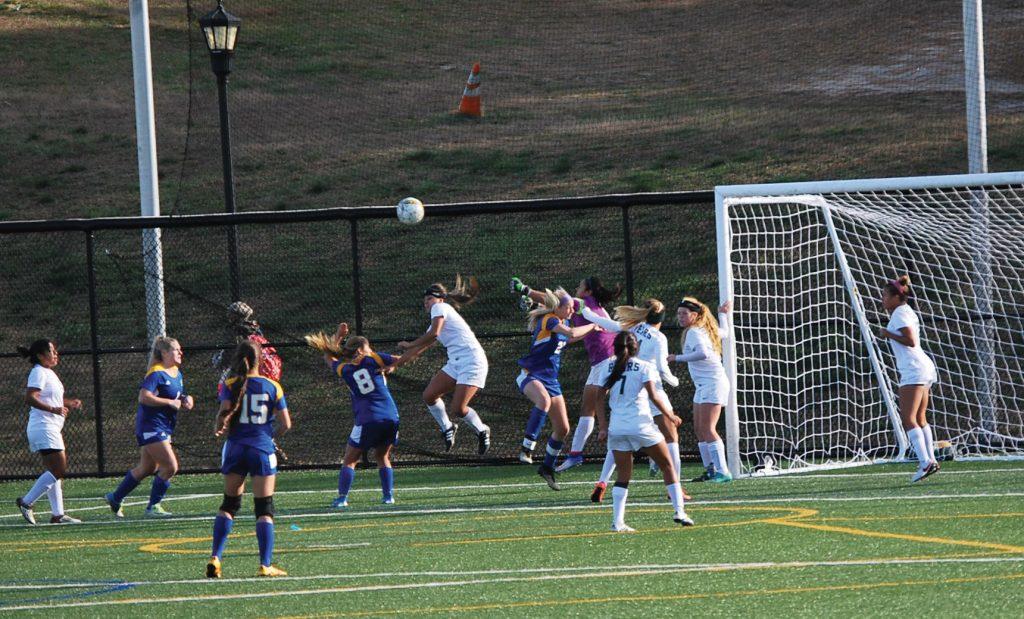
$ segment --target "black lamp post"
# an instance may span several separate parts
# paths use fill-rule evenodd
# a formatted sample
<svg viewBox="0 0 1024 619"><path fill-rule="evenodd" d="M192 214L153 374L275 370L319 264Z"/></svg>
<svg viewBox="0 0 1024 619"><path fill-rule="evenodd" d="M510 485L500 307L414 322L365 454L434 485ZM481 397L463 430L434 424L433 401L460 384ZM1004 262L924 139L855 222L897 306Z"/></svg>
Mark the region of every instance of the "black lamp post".
<svg viewBox="0 0 1024 619"><path fill-rule="evenodd" d="M211 59L211 68L217 77L220 117L221 143L225 201L225 206L228 213L235 213L235 203L233 173L230 143L230 127L226 94L227 78L231 71L231 61L241 20L224 9L222 0L218 0L217 8L198 20L206 41ZM234 302L240 300L240 281L238 263L238 247L236 226L232 225L229 229L229 241L228 245L231 295Z"/></svg>

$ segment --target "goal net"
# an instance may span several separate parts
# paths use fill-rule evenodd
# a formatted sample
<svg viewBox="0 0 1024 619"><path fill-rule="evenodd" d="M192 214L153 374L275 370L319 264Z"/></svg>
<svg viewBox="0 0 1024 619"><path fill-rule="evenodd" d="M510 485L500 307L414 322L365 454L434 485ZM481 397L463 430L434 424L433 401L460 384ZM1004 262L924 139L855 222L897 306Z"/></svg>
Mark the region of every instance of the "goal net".
<svg viewBox="0 0 1024 619"><path fill-rule="evenodd" d="M939 381L932 389L927 413L937 441L950 440L958 457L1024 456L1024 192L1024 173L718 187L716 191L721 296L734 304L723 358L734 389L726 414L729 461L733 474L783 472L840 467L912 457L898 412L898 378L889 346L877 333L889 320L879 298L883 284L901 275L910 275L913 292L910 303L921 319L921 346L937 365Z"/></svg>

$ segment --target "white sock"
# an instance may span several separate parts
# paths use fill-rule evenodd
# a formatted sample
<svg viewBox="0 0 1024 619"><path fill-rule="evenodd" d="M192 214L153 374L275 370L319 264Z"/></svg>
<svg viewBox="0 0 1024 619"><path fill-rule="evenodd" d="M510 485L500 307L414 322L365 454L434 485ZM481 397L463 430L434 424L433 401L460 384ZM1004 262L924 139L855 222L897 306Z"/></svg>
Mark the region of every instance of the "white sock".
<svg viewBox="0 0 1024 619"><path fill-rule="evenodd" d="M703 466L706 470L711 466L712 460L711 456L709 452L709 447L708 443L704 442L698 442L698 446Z"/></svg>
<svg viewBox="0 0 1024 619"><path fill-rule="evenodd" d="M724 444L722 440L718 439L709 445L709 451L715 464L716 472L724 474L729 474L729 470L727 466Z"/></svg>
<svg viewBox="0 0 1024 619"><path fill-rule="evenodd" d="M926 448L928 456L928 460L930 461L935 459L934 444L934 438L931 426L927 424L920 427L924 432Z"/></svg>
<svg viewBox="0 0 1024 619"><path fill-rule="evenodd" d="M22 499L25 504L30 505L34 504L42 494L46 493L49 489L57 480L50 471L45 471L36 481L28 493Z"/></svg>
<svg viewBox="0 0 1024 619"><path fill-rule="evenodd" d="M53 484L52 484L47 492L48 499L51 506L51 512L53 516L60 516L64 514L63 496L62 489L62 480L58 480Z"/></svg>
<svg viewBox="0 0 1024 619"><path fill-rule="evenodd" d="M666 484L666 487L673 506L676 513L684 513L684 502L682 490L680 483L678 481L673 484Z"/></svg>
<svg viewBox="0 0 1024 619"><path fill-rule="evenodd" d="M439 399L438 401L431 405L426 405L429 412L435 419L442 431L445 431L453 425L448 417L445 406L444 401Z"/></svg>
<svg viewBox="0 0 1024 619"><path fill-rule="evenodd" d="M907 431L907 435L911 443L919 461L919 467L923 469L930 461L927 451L925 435L921 428L919 427Z"/></svg>
<svg viewBox="0 0 1024 619"><path fill-rule="evenodd" d="M628 492L628 488L621 487L616 485L612 488L613 502L613 527L621 527L625 525L624 520L624 514Z"/></svg>
<svg viewBox="0 0 1024 619"><path fill-rule="evenodd" d="M615 470L615 462L613 453L610 449L606 455L599 481L607 484Z"/></svg>
<svg viewBox="0 0 1024 619"><path fill-rule="evenodd" d="M593 430L595 423L595 417L580 416L579 421L574 433L570 453L574 453L581 452L585 449L586 443Z"/></svg>
<svg viewBox="0 0 1024 619"><path fill-rule="evenodd" d="M679 447L678 443L670 442L668 444L668 449L671 461L672 461L676 471L677 476L681 481L681 460Z"/></svg>
<svg viewBox="0 0 1024 619"><path fill-rule="evenodd" d="M463 417L464 422L468 423L477 435L488 429L488 426L484 424L475 410L471 408L467 407L467 413L465 417Z"/></svg>

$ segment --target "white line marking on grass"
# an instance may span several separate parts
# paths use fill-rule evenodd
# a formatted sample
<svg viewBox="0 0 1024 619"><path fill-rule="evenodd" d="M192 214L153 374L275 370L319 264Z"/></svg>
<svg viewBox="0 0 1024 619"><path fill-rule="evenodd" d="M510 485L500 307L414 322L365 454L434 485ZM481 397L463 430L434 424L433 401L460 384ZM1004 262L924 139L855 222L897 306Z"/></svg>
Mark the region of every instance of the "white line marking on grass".
<svg viewBox="0 0 1024 619"><path fill-rule="evenodd" d="M0 607L0 611L9 611L162 603L217 601L222 600L269 598L294 595L309 595L434 588L446 586L464 586L482 584L656 575L691 572L823 567L873 567L881 565L909 565L963 563L997 563L1024 562L1023 557L999 557L876 559L849 560L698 564L636 565L551 568L533 568L466 571L463 575L493 575L508 574L525 576L515 576L378 585L371 585L265 592L209 595L185 597L141 598ZM118 583L60 583L48 588L80 588L114 584L135 587L185 584L221 585L229 583L255 582L254 578L243 579L142 581ZM392 578L423 576L447 576L450 572L394 572L388 573L275 577L274 582L334 579ZM2 589L21 589L44 588L39 585L2 586Z"/></svg>
<svg viewBox="0 0 1024 619"><path fill-rule="evenodd" d="M517 506L443 507L434 508L381 510L377 511L333 511L287 514L275 514L275 520L288 520L322 518L348 519L354 517L399 517L419 515L507 512L533 512L537 511L610 509L610 504L563 503L540 506ZM759 499L732 499L694 500L687 503L698 508L702 506L746 504L754 505L767 504L801 503L811 505L822 502L914 501L983 498L1011 498L1024 497L1024 492L945 494L927 495L892 495L853 497L786 497ZM45 526L76 527L122 525L129 523L133 525L168 523L214 521L215 514L204 516L172 517L167 518L96 521L73 525L58 525L40 524L35 527ZM630 507L670 507L669 501L659 502L629 502ZM0 528L23 528L31 525L23 524L0 524ZM236 521L254 520L254 515L237 515Z"/></svg>

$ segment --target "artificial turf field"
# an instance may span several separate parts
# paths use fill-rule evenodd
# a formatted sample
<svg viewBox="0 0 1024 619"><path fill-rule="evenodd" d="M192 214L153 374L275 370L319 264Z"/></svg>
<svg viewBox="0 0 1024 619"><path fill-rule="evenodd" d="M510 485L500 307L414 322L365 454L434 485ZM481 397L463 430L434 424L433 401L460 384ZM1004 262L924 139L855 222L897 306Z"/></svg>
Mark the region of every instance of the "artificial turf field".
<svg viewBox="0 0 1024 619"><path fill-rule="evenodd" d="M246 496L225 555L223 580L204 579L213 515L220 502L221 480L212 474L177 477L164 503L175 517L159 521L142 518L148 482L125 502L126 521L115 521L100 497L116 485L117 479L73 479L65 481L67 512L86 521L83 525L26 526L13 505L30 481L0 483L0 612L66 616L305 616L328 617L413 615L578 616L756 615L805 616L1020 616L1024 598L1024 462L946 463L941 473L914 485L908 484L913 465L874 466L823 473L686 485L694 500L687 505L696 527L675 526L662 484L640 468L631 488L626 521L638 530L631 534L610 533L610 493L601 507L589 502L596 465L575 469L561 476L563 492L551 492L529 466L397 469L395 506L381 506L376 470L360 470L344 514L328 507L337 490L335 471L284 471L278 477L275 563L290 572L287 578L258 579L251 496ZM45 497L36 504L37 515L47 516ZM684 466L685 477L698 473L693 464Z"/></svg>

